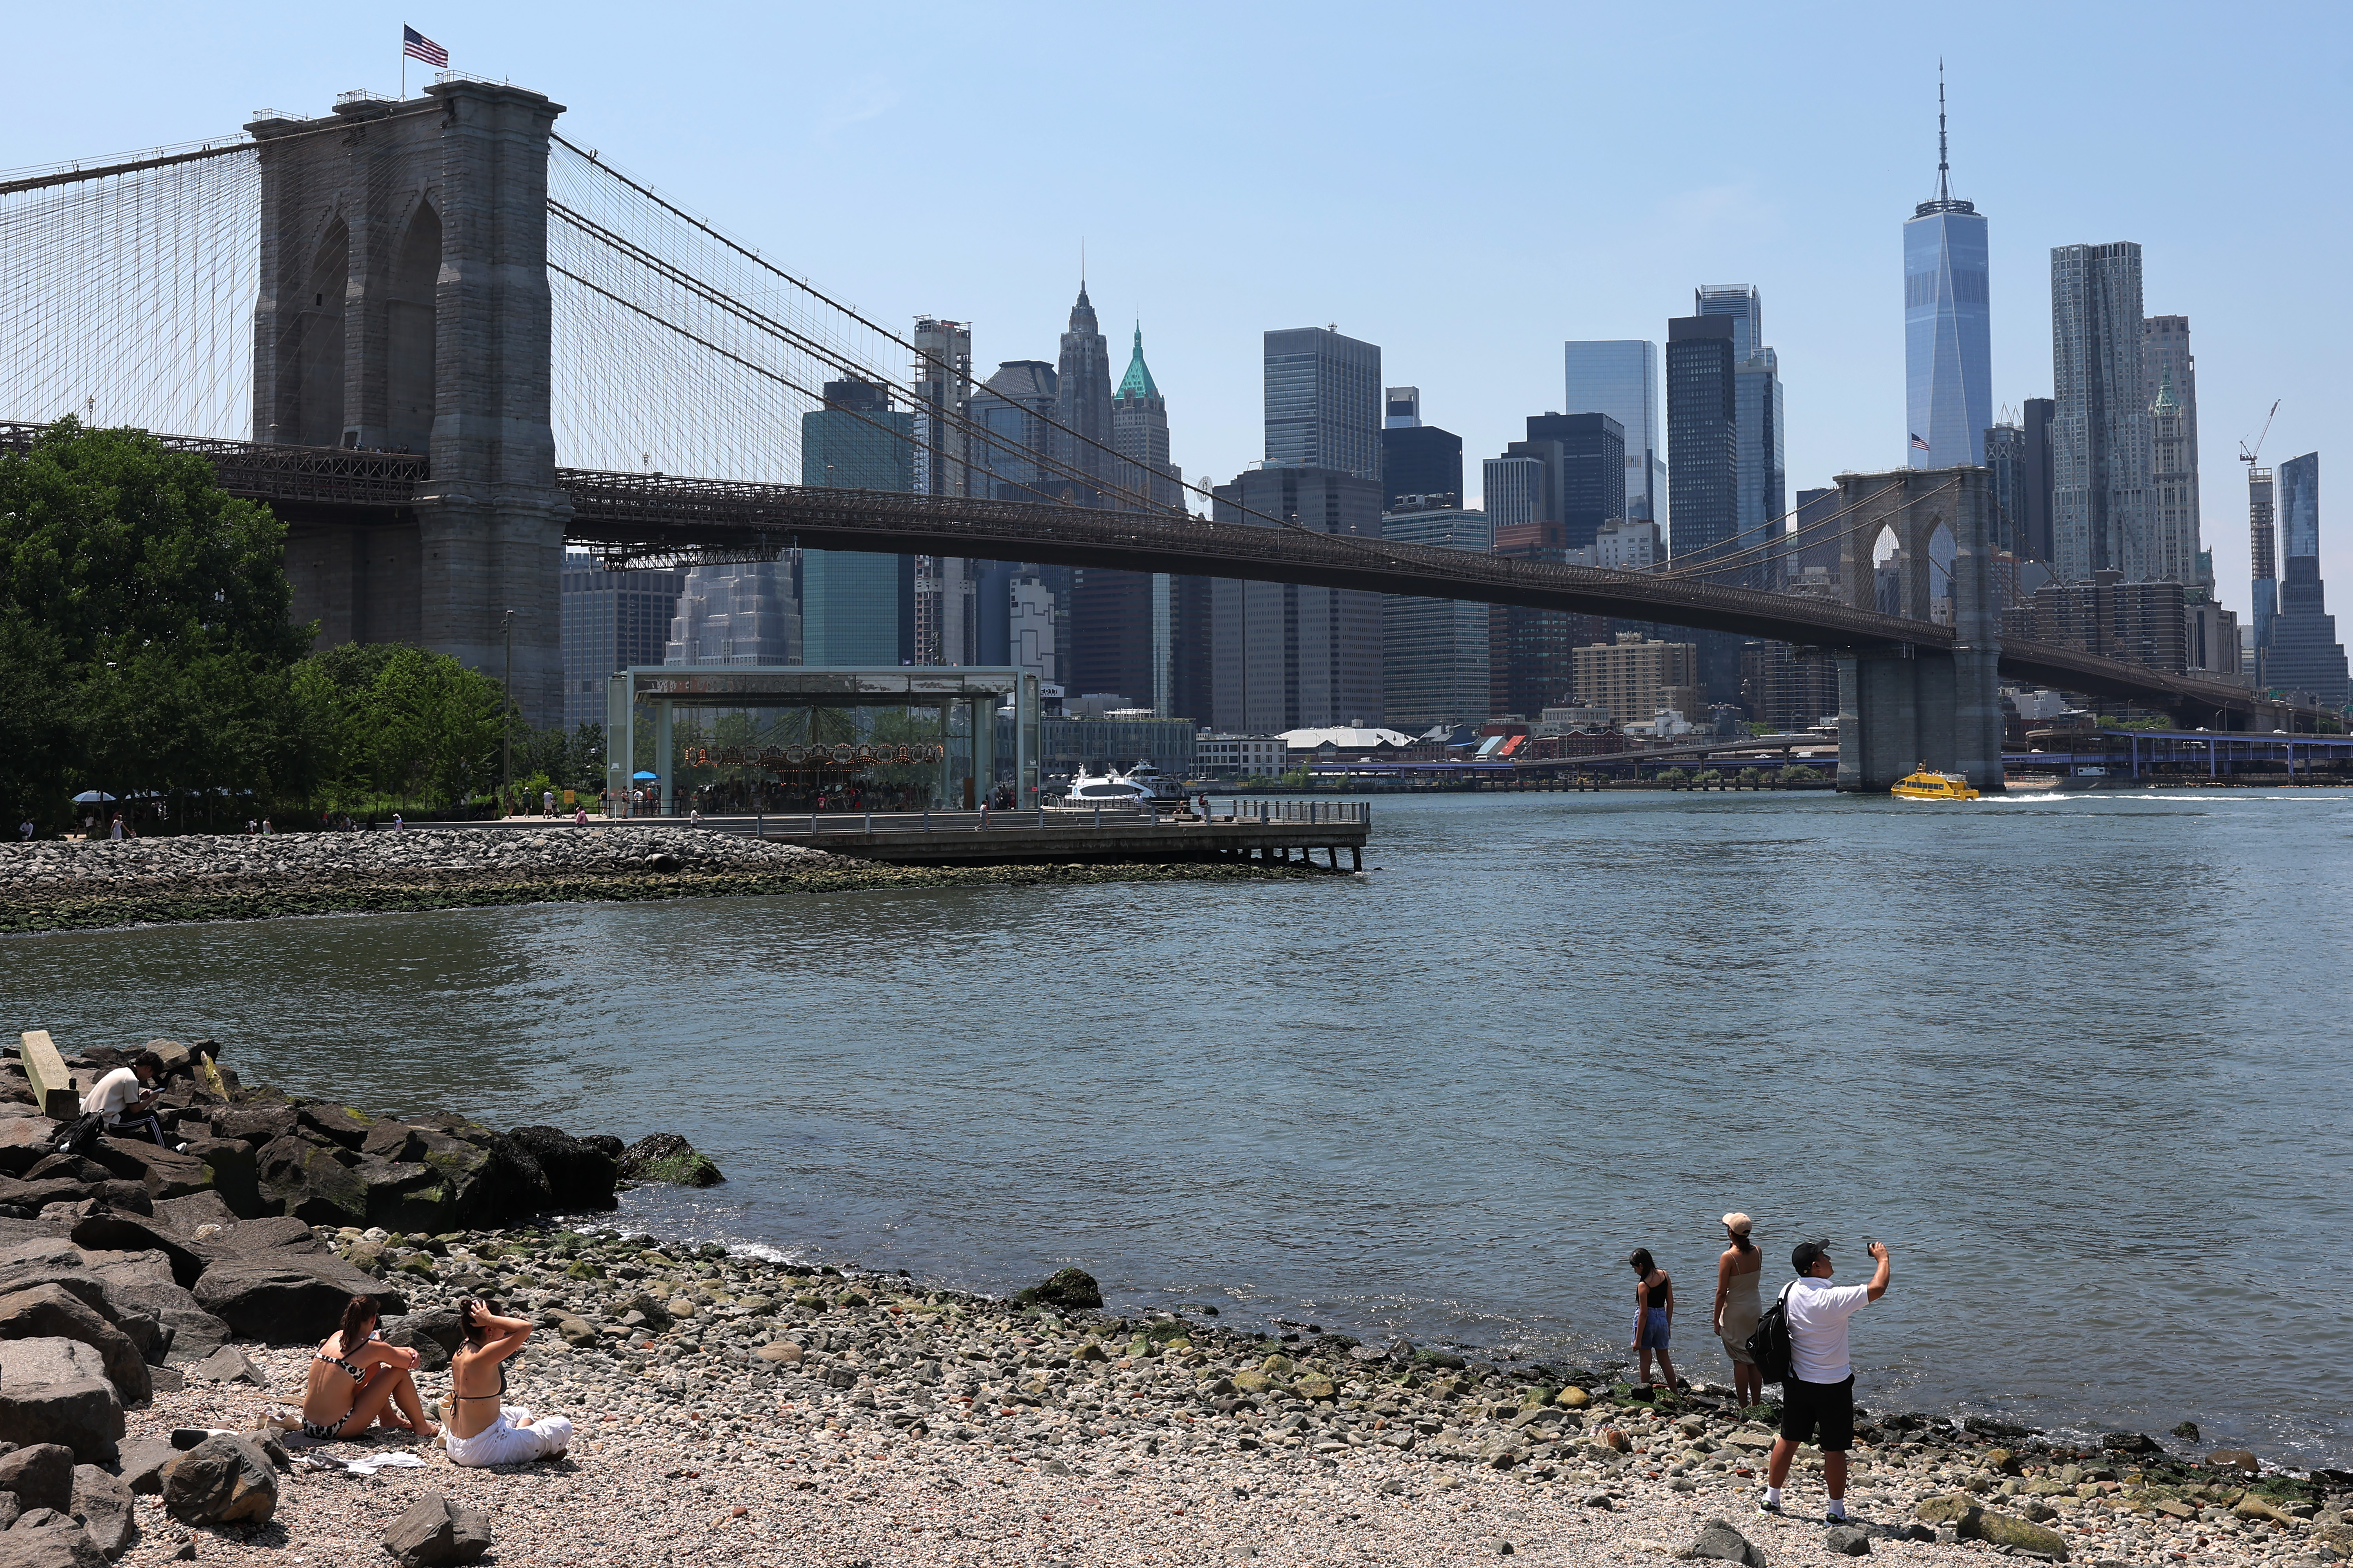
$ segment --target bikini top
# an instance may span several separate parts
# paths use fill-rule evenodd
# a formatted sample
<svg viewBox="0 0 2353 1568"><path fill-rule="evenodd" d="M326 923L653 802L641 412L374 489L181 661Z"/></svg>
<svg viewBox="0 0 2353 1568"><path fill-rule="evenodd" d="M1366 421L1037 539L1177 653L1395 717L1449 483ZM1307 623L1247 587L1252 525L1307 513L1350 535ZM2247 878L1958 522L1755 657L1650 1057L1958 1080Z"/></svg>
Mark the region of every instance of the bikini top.
<svg viewBox="0 0 2353 1568"><path fill-rule="evenodd" d="M507 1381L508 1366L506 1361L502 1360L498 1363L499 1378L499 1389L496 1394L488 1395L476 1395L452 1394L457 1400L502 1400L508 1387Z"/></svg>
<svg viewBox="0 0 2353 1568"><path fill-rule="evenodd" d="M366 1374L364 1371L344 1356L331 1356L325 1353L323 1348L314 1353L314 1361L335 1366L343 1371L356 1382L364 1381ZM373 1342L380 1338L380 1330L370 1333L365 1342Z"/></svg>

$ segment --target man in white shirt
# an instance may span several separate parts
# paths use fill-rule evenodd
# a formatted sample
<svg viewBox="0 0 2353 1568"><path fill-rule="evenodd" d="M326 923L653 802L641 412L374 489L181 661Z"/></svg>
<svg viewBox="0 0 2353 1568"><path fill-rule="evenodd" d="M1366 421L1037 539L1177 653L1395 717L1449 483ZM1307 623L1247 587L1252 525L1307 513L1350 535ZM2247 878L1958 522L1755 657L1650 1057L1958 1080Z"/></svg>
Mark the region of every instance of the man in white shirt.
<svg viewBox="0 0 2353 1568"><path fill-rule="evenodd" d="M1791 1375L1783 1382L1780 1435L1770 1454L1767 1489L1759 1511L1782 1512L1782 1489L1799 1444L1817 1439L1822 1453L1830 1523L1845 1520L1843 1494L1853 1426L1852 1373L1849 1356L1848 1321L1863 1306L1884 1296L1891 1278L1891 1257L1883 1243L1872 1242L1868 1249L1877 1265L1869 1285L1837 1287L1829 1283L1833 1271L1826 1242L1805 1242L1793 1250L1792 1262L1799 1277L1785 1294L1792 1352Z"/></svg>
<svg viewBox="0 0 2353 1568"><path fill-rule="evenodd" d="M153 1051L142 1051L128 1067L118 1067L101 1077L81 1101L82 1115L100 1114L106 1117L106 1129L112 1133L128 1133L144 1128L160 1146L165 1143L161 1121L153 1113L151 1086L162 1067L162 1058Z"/></svg>

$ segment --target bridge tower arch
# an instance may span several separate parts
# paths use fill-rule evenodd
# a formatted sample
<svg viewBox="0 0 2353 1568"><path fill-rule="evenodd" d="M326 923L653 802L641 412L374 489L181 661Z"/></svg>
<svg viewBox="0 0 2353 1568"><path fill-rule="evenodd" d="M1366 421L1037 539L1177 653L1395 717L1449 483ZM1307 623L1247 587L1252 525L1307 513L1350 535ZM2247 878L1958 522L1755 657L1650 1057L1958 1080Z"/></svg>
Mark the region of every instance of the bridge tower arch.
<svg viewBox="0 0 2353 1568"><path fill-rule="evenodd" d="M378 523L286 510L295 618L319 621L322 647L353 641L414 641L496 676L505 671L507 613L513 612L514 699L532 723L552 723L561 715L560 569L569 501L556 487L550 409L551 305L546 270L546 177L550 132L563 108L537 92L489 83L451 80L409 100L354 100L319 120L265 119L251 124L261 171L260 277L255 319L254 440L427 453L430 473L397 521Z"/></svg>
<svg viewBox="0 0 2353 1568"><path fill-rule="evenodd" d="M1958 468L1838 476L1841 503L1851 518L1841 549L1842 583L1854 607L1877 608L1877 584L1873 554L1882 532L1893 532L1901 552L1898 614L1928 622L1943 569L1933 560L1940 530L1951 540L1950 593L1955 639L1951 648L1905 642L1860 646L1837 654L1840 674L1839 788L1852 791L1883 791L1924 761L1933 769L1964 773L1980 792L2002 788L2001 725L1999 693L2000 607L1993 579L1994 508L1988 468Z"/></svg>

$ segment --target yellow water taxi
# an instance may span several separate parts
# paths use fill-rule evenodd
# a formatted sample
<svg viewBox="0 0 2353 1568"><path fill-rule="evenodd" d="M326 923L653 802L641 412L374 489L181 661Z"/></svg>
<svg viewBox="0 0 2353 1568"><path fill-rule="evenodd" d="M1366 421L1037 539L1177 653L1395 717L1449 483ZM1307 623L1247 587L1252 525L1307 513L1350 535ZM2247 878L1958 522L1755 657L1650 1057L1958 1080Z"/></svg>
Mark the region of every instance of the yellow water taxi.
<svg viewBox="0 0 2353 1568"><path fill-rule="evenodd" d="M1917 800L1977 800L1979 793L1968 784L1964 775L1930 772L1924 762L1917 770L1894 785L1891 793L1897 797Z"/></svg>

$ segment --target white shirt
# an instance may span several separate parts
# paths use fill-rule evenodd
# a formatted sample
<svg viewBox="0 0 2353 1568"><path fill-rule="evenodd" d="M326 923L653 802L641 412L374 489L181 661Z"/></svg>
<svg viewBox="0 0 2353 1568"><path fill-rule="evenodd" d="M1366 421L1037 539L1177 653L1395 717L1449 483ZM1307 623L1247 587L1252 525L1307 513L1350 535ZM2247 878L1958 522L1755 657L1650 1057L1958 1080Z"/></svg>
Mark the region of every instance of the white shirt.
<svg viewBox="0 0 2353 1568"><path fill-rule="evenodd" d="M142 1096L143 1088L134 1069L129 1067L121 1067L111 1070L100 1079L81 1102L82 1114L104 1113L111 1118L117 1117Z"/></svg>
<svg viewBox="0 0 2353 1568"><path fill-rule="evenodd" d="M1787 1297L1792 1345L1793 1373L1800 1382L1838 1384L1852 1375L1849 1353L1848 1320L1870 1300L1867 1285L1837 1286L1818 1278L1803 1277L1795 1281Z"/></svg>

